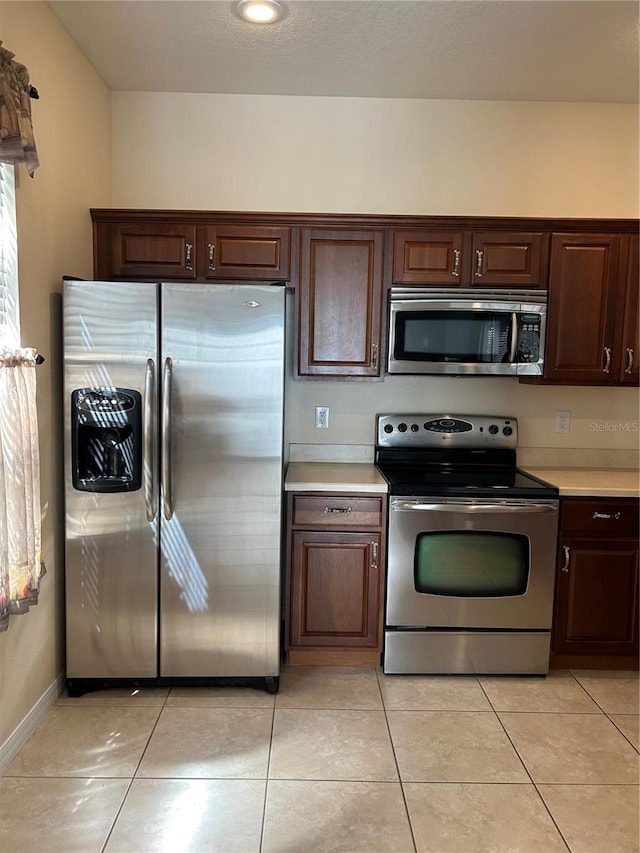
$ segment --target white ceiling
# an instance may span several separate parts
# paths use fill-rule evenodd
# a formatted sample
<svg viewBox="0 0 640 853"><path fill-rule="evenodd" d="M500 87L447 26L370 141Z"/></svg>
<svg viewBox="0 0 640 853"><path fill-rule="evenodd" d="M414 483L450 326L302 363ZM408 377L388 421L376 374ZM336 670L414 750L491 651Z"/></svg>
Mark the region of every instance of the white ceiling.
<svg viewBox="0 0 640 853"><path fill-rule="evenodd" d="M62 1L48 4L112 90L447 99L626 102L638 101L638 3L633 0L360 0L283 0L287 12L278 24L267 26L250 25L235 16L235 3L224 0L141 0Z"/></svg>

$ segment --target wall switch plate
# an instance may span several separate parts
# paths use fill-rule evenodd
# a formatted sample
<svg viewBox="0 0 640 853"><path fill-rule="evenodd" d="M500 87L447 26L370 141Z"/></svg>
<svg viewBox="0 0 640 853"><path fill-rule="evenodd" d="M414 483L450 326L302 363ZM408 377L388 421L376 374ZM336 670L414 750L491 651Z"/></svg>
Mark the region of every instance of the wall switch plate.
<svg viewBox="0 0 640 853"><path fill-rule="evenodd" d="M329 428L329 422L330 410L328 406L315 406L315 428L320 429L325 428Z"/></svg>
<svg viewBox="0 0 640 853"><path fill-rule="evenodd" d="M555 432L558 433L570 433L571 417L571 411L556 411Z"/></svg>

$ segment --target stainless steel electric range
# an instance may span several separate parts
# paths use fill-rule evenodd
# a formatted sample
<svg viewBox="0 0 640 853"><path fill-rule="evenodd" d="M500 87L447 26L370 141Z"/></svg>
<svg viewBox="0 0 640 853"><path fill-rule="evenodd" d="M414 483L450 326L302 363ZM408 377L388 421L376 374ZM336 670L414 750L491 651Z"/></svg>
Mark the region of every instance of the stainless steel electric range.
<svg viewBox="0 0 640 853"><path fill-rule="evenodd" d="M558 489L519 469L516 464L517 420L511 417L427 414L389 414L377 416L376 466L389 484L389 504L384 673L547 674L549 662L558 518Z"/></svg>

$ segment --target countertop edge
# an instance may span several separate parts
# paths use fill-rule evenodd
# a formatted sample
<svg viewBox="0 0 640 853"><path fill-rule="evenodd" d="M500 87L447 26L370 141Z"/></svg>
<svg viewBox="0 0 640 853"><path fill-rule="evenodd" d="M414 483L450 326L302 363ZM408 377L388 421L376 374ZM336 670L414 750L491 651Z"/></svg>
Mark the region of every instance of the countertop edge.
<svg viewBox="0 0 640 853"><path fill-rule="evenodd" d="M559 468L555 468L527 466L523 470L544 481L558 488L560 497L627 498L640 498L640 472L632 469Z"/></svg>

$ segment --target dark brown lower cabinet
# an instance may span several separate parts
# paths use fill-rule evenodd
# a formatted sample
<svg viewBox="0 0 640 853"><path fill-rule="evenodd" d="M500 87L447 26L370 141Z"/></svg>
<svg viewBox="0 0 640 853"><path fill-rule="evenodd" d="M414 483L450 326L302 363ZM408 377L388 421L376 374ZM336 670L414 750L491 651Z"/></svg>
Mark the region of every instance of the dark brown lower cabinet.
<svg viewBox="0 0 640 853"><path fill-rule="evenodd" d="M639 561L638 524L638 501L634 499L566 499L561 500L561 524L559 541L552 666L583 666L605 668L637 668L638 652L638 567Z"/></svg>
<svg viewBox="0 0 640 853"><path fill-rule="evenodd" d="M290 503L288 578L288 621L286 633L287 658L289 663L349 665L377 665L380 661L382 634L383 533L382 529L383 505L381 497L343 496L318 496L294 494ZM296 524L301 524L306 529L296 529Z"/></svg>

